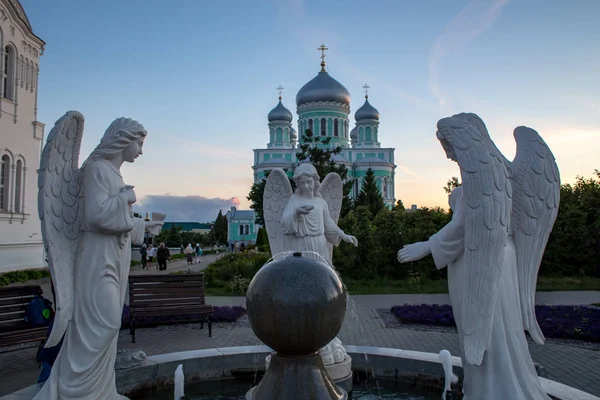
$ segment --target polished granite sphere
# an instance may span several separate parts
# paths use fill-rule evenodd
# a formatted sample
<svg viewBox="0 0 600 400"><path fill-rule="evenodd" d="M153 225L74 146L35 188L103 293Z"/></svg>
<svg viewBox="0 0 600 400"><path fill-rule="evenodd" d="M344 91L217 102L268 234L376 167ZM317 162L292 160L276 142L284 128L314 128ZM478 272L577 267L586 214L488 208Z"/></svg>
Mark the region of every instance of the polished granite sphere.
<svg viewBox="0 0 600 400"><path fill-rule="evenodd" d="M248 288L246 301L248 317L251 327L258 338L280 355L289 356L300 356L313 354L333 340L341 329L346 314L346 292L336 272L325 263L295 253L291 256L265 265L255 275Z"/></svg>

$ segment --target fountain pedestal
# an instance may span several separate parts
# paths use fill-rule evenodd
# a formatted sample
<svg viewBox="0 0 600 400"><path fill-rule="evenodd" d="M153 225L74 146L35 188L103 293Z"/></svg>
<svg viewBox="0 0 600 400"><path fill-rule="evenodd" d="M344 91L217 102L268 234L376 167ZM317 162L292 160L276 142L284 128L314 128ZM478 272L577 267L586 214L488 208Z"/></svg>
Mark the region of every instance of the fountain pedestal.
<svg viewBox="0 0 600 400"><path fill-rule="evenodd" d="M246 303L250 325L256 335L262 342L273 350L264 376L259 384L247 393L246 400L296 400L307 399L330 400L346 400L348 396L346 391L336 385L323 363L319 350L332 341L340 331L346 314L346 293L336 272L325 263L294 253L293 257L277 260L263 266L254 277L248 288Z"/></svg>

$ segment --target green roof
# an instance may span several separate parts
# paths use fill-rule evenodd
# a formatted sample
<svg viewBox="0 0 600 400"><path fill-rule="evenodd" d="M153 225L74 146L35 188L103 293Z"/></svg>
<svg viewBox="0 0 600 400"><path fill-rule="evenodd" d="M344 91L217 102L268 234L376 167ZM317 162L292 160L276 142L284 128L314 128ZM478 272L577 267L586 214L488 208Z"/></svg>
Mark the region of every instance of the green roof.
<svg viewBox="0 0 600 400"><path fill-rule="evenodd" d="M181 231L204 230L208 230L212 229L212 225L207 223L191 222L165 222L162 229L169 230L172 226L181 227Z"/></svg>

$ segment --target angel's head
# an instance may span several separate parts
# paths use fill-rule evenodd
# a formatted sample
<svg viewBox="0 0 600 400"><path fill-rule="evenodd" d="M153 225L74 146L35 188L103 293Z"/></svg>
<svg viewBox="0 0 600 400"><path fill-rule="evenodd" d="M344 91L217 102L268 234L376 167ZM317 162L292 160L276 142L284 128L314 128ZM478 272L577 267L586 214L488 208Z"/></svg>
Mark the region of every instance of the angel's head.
<svg viewBox="0 0 600 400"><path fill-rule="evenodd" d="M297 190L301 196L312 197L318 196L320 185L320 178L315 167L309 163L302 163L295 169L293 179L296 185Z"/></svg>
<svg viewBox="0 0 600 400"><path fill-rule="evenodd" d="M143 143L147 133L143 126L138 122L129 118L120 117L116 119L108 128L102 138L100 143L93 152L91 156L95 158L100 157L108 159L112 159L122 155L123 161L128 162L134 162L137 157L142 154Z"/></svg>

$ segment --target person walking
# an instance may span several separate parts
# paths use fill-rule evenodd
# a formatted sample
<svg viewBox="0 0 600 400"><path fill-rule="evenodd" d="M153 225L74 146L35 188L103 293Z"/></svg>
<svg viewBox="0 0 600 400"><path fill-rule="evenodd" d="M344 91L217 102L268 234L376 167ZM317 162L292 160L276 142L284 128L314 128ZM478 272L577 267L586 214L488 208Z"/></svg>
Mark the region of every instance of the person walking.
<svg viewBox="0 0 600 400"><path fill-rule="evenodd" d="M158 269L161 271L166 270L167 266L168 251L164 243L161 243L158 249L157 248L156 256L158 265Z"/></svg>
<svg viewBox="0 0 600 400"><path fill-rule="evenodd" d="M202 249L199 242L198 244L197 242L196 247L196 263L200 263L201 261Z"/></svg>
<svg viewBox="0 0 600 400"><path fill-rule="evenodd" d="M145 270L147 267L147 247L146 243L143 243L142 247L140 248L141 258L141 262L143 270Z"/></svg>
<svg viewBox="0 0 600 400"><path fill-rule="evenodd" d="M149 271L152 267L152 263L153 263L156 250L153 244L149 244L147 250L148 263L147 264Z"/></svg>
<svg viewBox="0 0 600 400"><path fill-rule="evenodd" d="M191 245L191 243L189 243L184 252L185 252L187 263L188 265L192 265L193 263L193 257L194 251Z"/></svg>

